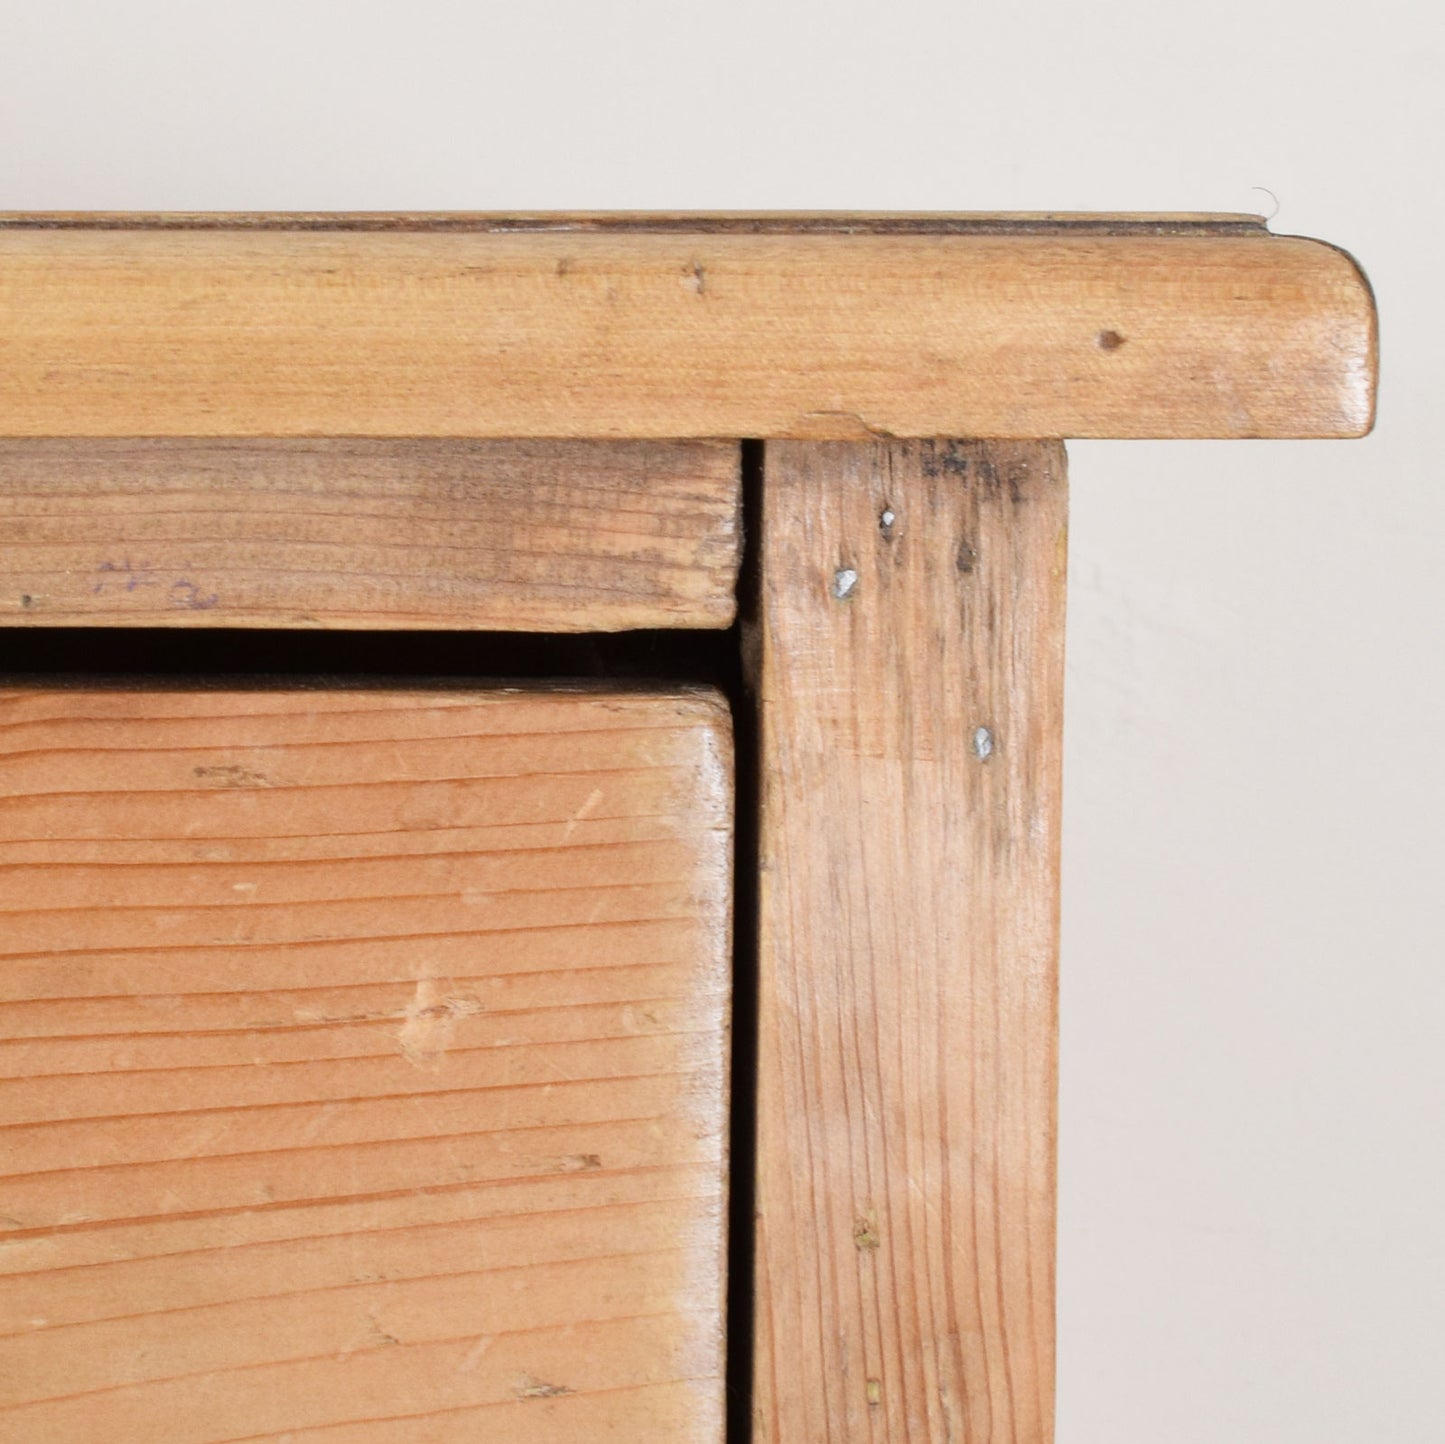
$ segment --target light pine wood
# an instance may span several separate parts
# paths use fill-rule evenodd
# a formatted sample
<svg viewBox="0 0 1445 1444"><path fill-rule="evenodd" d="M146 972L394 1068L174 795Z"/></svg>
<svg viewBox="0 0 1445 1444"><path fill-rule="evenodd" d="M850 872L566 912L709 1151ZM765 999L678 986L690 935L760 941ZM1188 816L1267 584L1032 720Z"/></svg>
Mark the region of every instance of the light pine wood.
<svg viewBox="0 0 1445 1444"><path fill-rule="evenodd" d="M815 437L986 435L1004 437L1347 436L1367 431L1373 415L1376 322L1368 285L1349 256L1320 242L1271 236L1244 223L1142 218L854 218L658 218L565 218L359 219L349 230L322 218L197 221L38 218L0 226L0 434L123 436Z"/></svg>
<svg viewBox="0 0 1445 1444"><path fill-rule="evenodd" d="M1052 1434L1055 1166L1057 890L1066 501L1063 450L1054 443L776 444L766 448L759 624L762 788L755 1401L757 1443L1046 1444Z"/></svg>
<svg viewBox="0 0 1445 1444"><path fill-rule="evenodd" d="M264 626L594 631L652 627L725 627L732 621L740 536L738 445L720 442L549 443L494 441L0 439L0 621L25 624Z"/></svg>
<svg viewBox="0 0 1445 1444"><path fill-rule="evenodd" d="M716 1444L720 1436L731 758L726 707L714 694L43 690L0 693L0 1438L19 1444L205 1444L266 1438L309 1444L498 1440L591 1444L600 1439Z"/></svg>

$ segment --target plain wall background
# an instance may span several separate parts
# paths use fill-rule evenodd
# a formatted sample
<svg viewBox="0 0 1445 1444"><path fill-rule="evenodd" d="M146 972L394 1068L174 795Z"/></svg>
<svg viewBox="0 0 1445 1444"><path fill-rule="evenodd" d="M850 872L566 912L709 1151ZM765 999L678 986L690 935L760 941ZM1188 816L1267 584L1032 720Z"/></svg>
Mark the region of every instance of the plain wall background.
<svg viewBox="0 0 1445 1444"><path fill-rule="evenodd" d="M1376 435L1355 443L1081 443L1074 446L1064 906L1059 1444L1439 1444L1445 1335L1445 950L1441 941L1445 727L1441 567L1445 520L1436 413L1444 393L1440 243L1445 27L1427 0L1069 3L580 3L522 4L0 0L0 209L748 208L1274 210L1274 230L1323 236L1355 252L1375 282L1382 314L1383 389Z"/></svg>

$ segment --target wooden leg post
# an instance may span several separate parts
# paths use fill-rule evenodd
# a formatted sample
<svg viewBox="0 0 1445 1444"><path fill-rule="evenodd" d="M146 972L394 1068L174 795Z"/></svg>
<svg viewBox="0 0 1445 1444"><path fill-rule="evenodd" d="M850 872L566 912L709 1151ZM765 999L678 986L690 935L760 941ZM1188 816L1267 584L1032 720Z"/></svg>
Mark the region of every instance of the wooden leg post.
<svg viewBox="0 0 1445 1444"><path fill-rule="evenodd" d="M1047 1444L1053 1429L1058 860L1066 498L1063 446L1052 442L781 443L765 448L759 679L762 760L755 1411L757 1443Z"/></svg>

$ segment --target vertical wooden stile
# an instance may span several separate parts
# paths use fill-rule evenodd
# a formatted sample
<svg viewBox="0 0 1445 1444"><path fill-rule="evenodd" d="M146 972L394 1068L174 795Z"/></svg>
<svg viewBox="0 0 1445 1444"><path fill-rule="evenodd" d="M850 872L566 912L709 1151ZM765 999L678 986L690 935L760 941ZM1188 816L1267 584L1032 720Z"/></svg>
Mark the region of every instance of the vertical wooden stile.
<svg viewBox="0 0 1445 1444"><path fill-rule="evenodd" d="M1053 1421L1057 918L1066 490L1063 446L1051 442L781 443L765 449L758 677L762 749L755 1415L758 1443L1047 1444Z"/></svg>

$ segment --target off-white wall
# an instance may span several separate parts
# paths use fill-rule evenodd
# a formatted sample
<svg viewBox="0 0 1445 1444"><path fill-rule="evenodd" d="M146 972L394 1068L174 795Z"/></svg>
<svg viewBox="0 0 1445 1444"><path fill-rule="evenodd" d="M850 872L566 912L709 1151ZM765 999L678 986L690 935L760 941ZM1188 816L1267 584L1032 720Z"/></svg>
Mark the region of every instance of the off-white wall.
<svg viewBox="0 0 1445 1444"><path fill-rule="evenodd" d="M1365 443L1076 444L1069 666L1062 1107L1060 1444L1440 1444L1445 1322L1442 818L1445 803L1442 563L1445 509L1434 408L1444 392L1440 242L1445 29L1428 0L930 4L555 0L548 4L0 0L0 208L650 208L1251 209L1279 208L1274 229L1325 236L1355 251L1376 283L1383 319L1384 375L1379 428Z"/></svg>

